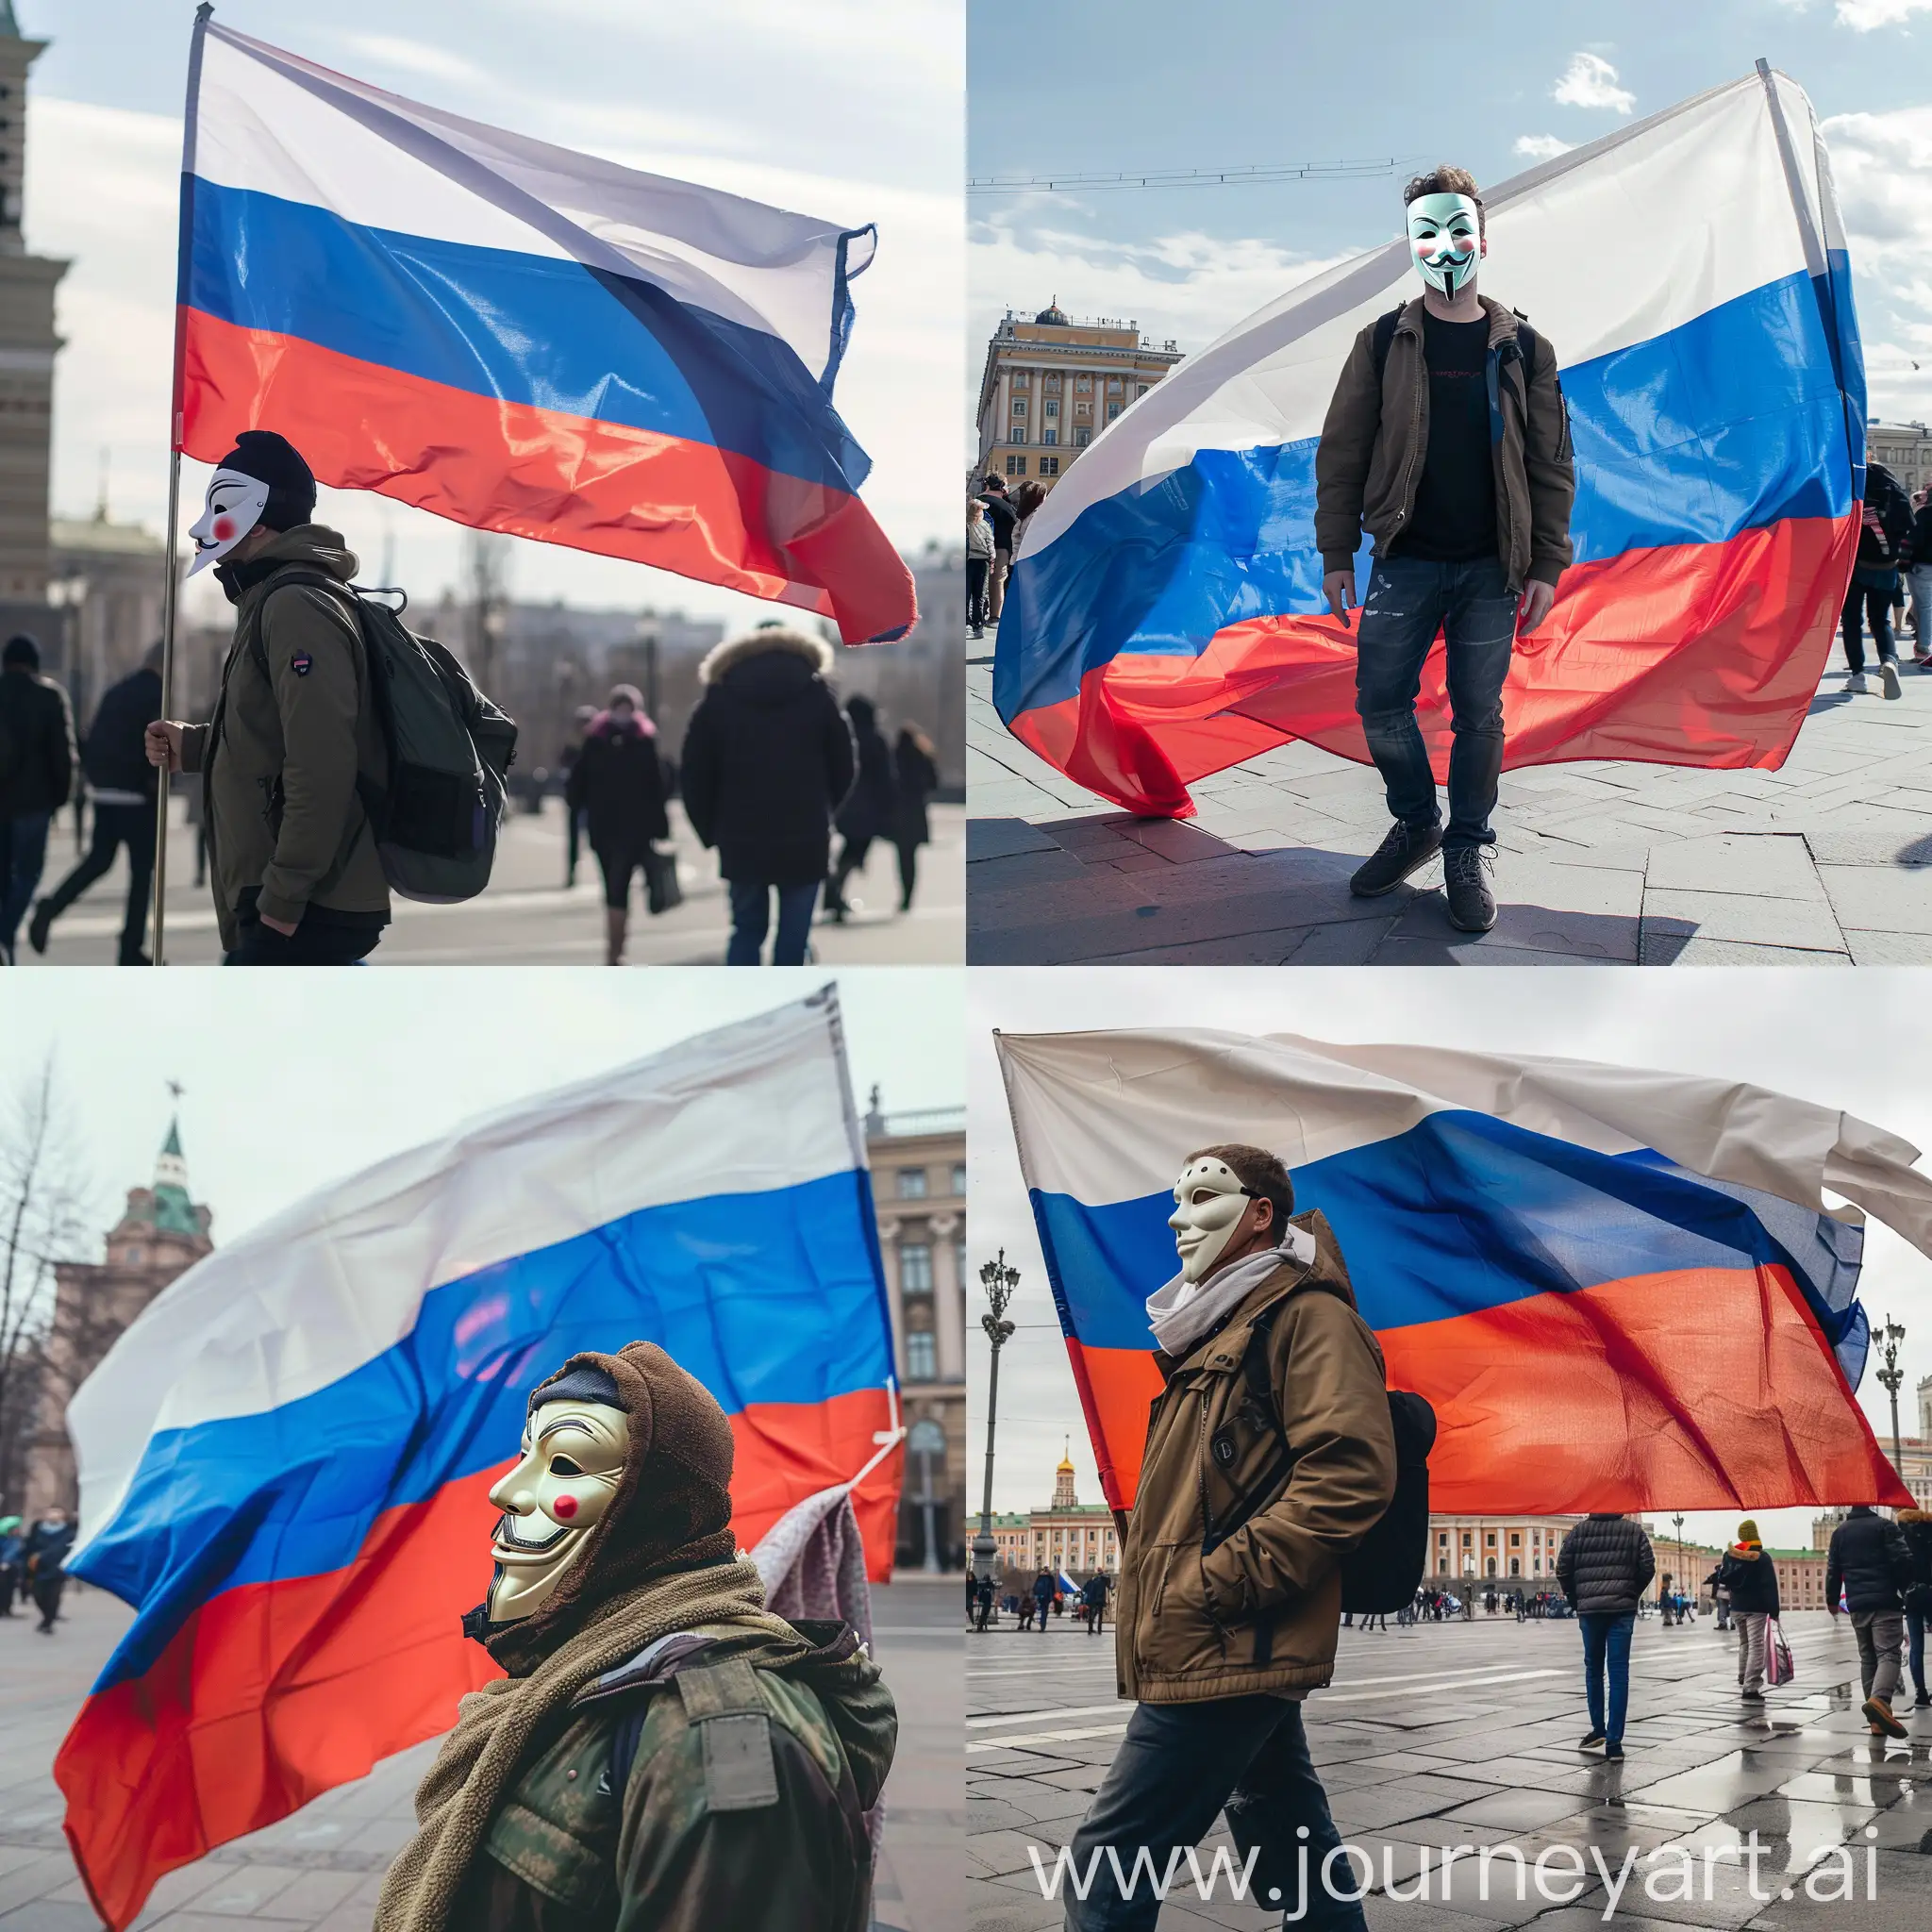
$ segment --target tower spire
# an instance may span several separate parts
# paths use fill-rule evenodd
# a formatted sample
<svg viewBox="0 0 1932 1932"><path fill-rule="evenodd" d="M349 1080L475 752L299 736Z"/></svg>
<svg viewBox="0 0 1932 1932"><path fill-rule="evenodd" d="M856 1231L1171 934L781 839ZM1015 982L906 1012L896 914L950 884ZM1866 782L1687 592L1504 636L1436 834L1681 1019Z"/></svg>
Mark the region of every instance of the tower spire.
<svg viewBox="0 0 1932 1932"><path fill-rule="evenodd" d="M155 1224L157 1230L192 1235L201 1232L189 1191L189 1176L179 1133L178 1104L185 1091L179 1082L171 1080L166 1084L175 1103L168 1132L156 1162L154 1192L155 1200Z"/></svg>

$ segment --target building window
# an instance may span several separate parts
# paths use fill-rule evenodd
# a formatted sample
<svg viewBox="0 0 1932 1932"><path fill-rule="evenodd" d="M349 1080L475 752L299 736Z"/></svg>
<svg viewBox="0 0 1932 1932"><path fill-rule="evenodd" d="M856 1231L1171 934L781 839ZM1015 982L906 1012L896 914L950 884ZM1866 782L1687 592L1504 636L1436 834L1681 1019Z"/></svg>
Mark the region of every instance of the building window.
<svg viewBox="0 0 1932 1932"><path fill-rule="evenodd" d="M1464 1550L1471 1550L1473 1543L1472 1532L1465 1531L1460 1533L1460 1547Z"/></svg>
<svg viewBox="0 0 1932 1932"><path fill-rule="evenodd" d="M1058 427L1050 425L1043 428L1041 441L1044 446L1058 446Z"/></svg>
<svg viewBox="0 0 1932 1932"><path fill-rule="evenodd" d="M1108 403L1106 409L1106 418L1109 423L1117 419L1121 413L1122 405L1118 403Z"/></svg>
<svg viewBox="0 0 1932 1932"><path fill-rule="evenodd" d="M1514 1577L1521 1577L1521 1559L1513 1557L1509 1561L1509 1576Z"/></svg>
<svg viewBox="0 0 1932 1932"><path fill-rule="evenodd" d="M1028 386L1030 382L1030 372L1023 369L1011 372L1011 383L1014 388L1024 388Z"/></svg>
<svg viewBox="0 0 1932 1932"><path fill-rule="evenodd" d="M1059 459L1056 457L1041 457L1039 474L1042 476L1057 476L1059 473Z"/></svg>
<svg viewBox="0 0 1932 1932"><path fill-rule="evenodd" d="M1449 1541L1448 1532L1444 1531L1438 1534L1438 1542L1439 1548L1446 1549Z"/></svg>
<svg viewBox="0 0 1932 1932"><path fill-rule="evenodd" d="M1057 392L1060 390L1062 378L1059 374L1051 372L1044 375L1042 381L1043 389L1050 392Z"/></svg>
<svg viewBox="0 0 1932 1932"><path fill-rule="evenodd" d="M1016 396L1011 399L1010 411L1014 418L1024 418L1028 410L1028 401L1025 397Z"/></svg>
<svg viewBox="0 0 1932 1932"><path fill-rule="evenodd" d="M906 1347L907 1375L909 1382L932 1381L937 1374L935 1339L933 1332L923 1330L908 1331L905 1338Z"/></svg>
<svg viewBox="0 0 1932 1932"><path fill-rule="evenodd" d="M953 1164L951 1172L951 1191L955 1196L961 1197L965 1196L967 1186L967 1171L964 1162Z"/></svg>
<svg viewBox="0 0 1932 1932"><path fill-rule="evenodd" d="M1024 445L1028 440L1024 425L1015 425L1010 428L1009 441L1016 445Z"/></svg>
<svg viewBox="0 0 1932 1932"><path fill-rule="evenodd" d="M1142 383L1137 386L1137 396L1143 396L1149 391L1150 385Z"/></svg>
<svg viewBox="0 0 1932 1932"><path fill-rule="evenodd" d="M1520 1549L1522 1545L1522 1532L1510 1532L1509 1537L1509 1546L1513 1549Z"/></svg>
<svg viewBox="0 0 1932 1932"><path fill-rule="evenodd" d="M1085 426L1076 426L1074 433L1074 441L1076 447L1084 447L1089 444L1091 437L1091 430Z"/></svg>
<svg viewBox="0 0 1932 1932"><path fill-rule="evenodd" d="M1077 375L1074 379L1074 391L1076 394L1091 393L1092 387L1092 377L1089 375Z"/></svg>
<svg viewBox="0 0 1932 1932"><path fill-rule="evenodd" d="M1121 395L1124 391L1122 377L1112 376L1108 379L1106 392L1111 396Z"/></svg>
<svg viewBox="0 0 1932 1932"><path fill-rule="evenodd" d="M1091 403L1079 402L1074 405L1074 414L1076 418L1091 418Z"/></svg>
<svg viewBox="0 0 1932 1932"><path fill-rule="evenodd" d="M1485 1574L1488 1577L1493 1578L1497 1573L1496 1559L1492 1557L1487 1558Z"/></svg>
<svg viewBox="0 0 1932 1932"><path fill-rule="evenodd" d="M897 1197L901 1199L923 1199L927 1197L927 1174L924 1168L906 1168L897 1171L896 1181Z"/></svg>
<svg viewBox="0 0 1932 1932"><path fill-rule="evenodd" d="M1024 477L1027 474L1027 458L1022 455L1015 455L1008 459L1008 467L1009 475L1015 477Z"/></svg>
<svg viewBox="0 0 1932 1932"><path fill-rule="evenodd" d="M923 1243L901 1244L899 1255L901 1290L904 1294L931 1294L934 1285L930 1246Z"/></svg>
<svg viewBox="0 0 1932 1932"><path fill-rule="evenodd" d="M129 1246L124 1250L123 1259L124 1265L136 1266L142 1264L143 1251L140 1246Z"/></svg>
<svg viewBox="0 0 1932 1932"><path fill-rule="evenodd" d="M1058 399L1050 398L1043 403L1043 415L1048 418L1058 418L1059 414L1059 404Z"/></svg>
<svg viewBox="0 0 1932 1932"><path fill-rule="evenodd" d="M1494 1531L1485 1532L1485 1547L1492 1549L1496 1547L1496 1535Z"/></svg>

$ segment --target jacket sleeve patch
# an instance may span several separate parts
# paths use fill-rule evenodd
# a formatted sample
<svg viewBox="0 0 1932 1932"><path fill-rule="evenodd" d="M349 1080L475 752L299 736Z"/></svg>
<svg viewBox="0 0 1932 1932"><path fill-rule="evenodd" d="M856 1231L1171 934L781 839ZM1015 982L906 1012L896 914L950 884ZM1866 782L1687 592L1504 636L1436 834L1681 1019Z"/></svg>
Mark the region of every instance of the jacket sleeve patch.
<svg viewBox="0 0 1932 1932"><path fill-rule="evenodd" d="M710 1717L699 1724L703 1738L708 1809L717 1813L762 1808L776 1804L779 1792L768 1716L761 1713Z"/></svg>
<svg viewBox="0 0 1932 1932"><path fill-rule="evenodd" d="M314 659L311 654L305 650L299 650L292 655L291 661L291 668L297 676L307 676L313 668Z"/></svg>

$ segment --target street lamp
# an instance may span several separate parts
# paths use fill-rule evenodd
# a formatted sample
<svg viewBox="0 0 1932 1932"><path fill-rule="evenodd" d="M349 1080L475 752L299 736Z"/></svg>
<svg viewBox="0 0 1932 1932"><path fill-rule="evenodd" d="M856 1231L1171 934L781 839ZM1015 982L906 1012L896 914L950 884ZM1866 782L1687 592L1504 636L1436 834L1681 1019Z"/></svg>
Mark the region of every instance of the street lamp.
<svg viewBox="0 0 1932 1932"><path fill-rule="evenodd" d="M1883 1365L1877 1372L1877 1379L1888 1390L1890 1400L1894 1468L1900 1481L1904 1482L1898 1401L1905 1372L1899 1362L1900 1350L1906 1332L1902 1325L1895 1323L1888 1314L1884 1326L1876 1332L1875 1339L1882 1343Z"/></svg>
<svg viewBox="0 0 1932 1932"><path fill-rule="evenodd" d="M1003 1247L994 1261L983 1264L978 1273L991 1310L980 1319L990 1341L991 1352L983 1492L978 1531L973 1543L973 1564L975 1579L991 1579L994 1576L996 1549L991 1528L994 1444L999 1352L1017 1325L1005 1315L1020 1278L1020 1271L1005 1263Z"/></svg>

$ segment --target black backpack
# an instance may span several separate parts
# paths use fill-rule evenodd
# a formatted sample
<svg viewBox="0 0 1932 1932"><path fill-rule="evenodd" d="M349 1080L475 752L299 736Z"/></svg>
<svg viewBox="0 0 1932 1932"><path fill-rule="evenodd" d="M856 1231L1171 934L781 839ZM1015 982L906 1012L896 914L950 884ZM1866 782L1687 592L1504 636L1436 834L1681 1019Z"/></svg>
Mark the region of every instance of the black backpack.
<svg viewBox="0 0 1932 1932"><path fill-rule="evenodd" d="M1426 1565L1429 1513L1428 1457L1437 1438L1437 1416L1427 1399L1409 1391L1387 1391L1397 1464L1396 1489L1386 1512L1341 1563L1342 1611L1357 1615L1387 1615L1412 1601ZM1282 1305L1279 1301L1256 1318L1241 1367L1253 1407L1270 1419L1283 1452L1278 1477L1264 1480L1254 1498L1244 1499L1239 1514L1242 1522L1278 1498L1285 1490L1294 1468L1281 1428L1267 1360L1267 1341L1274 1314Z"/></svg>
<svg viewBox="0 0 1932 1932"><path fill-rule="evenodd" d="M363 645L375 720L386 752L387 784L359 772L357 784L386 880L398 896L428 903L456 903L475 897L489 883L499 825L507 805L506 774L514 758L517 725L475 686L458 658L438 641L411 633L401 622L401 610L379 601L383 592L363 591L318 569L297 567L276 574L272 587L309 583L351 598ZM253 612L247 646L265 681L270 675L260 631L264 596Z"/></svg>

